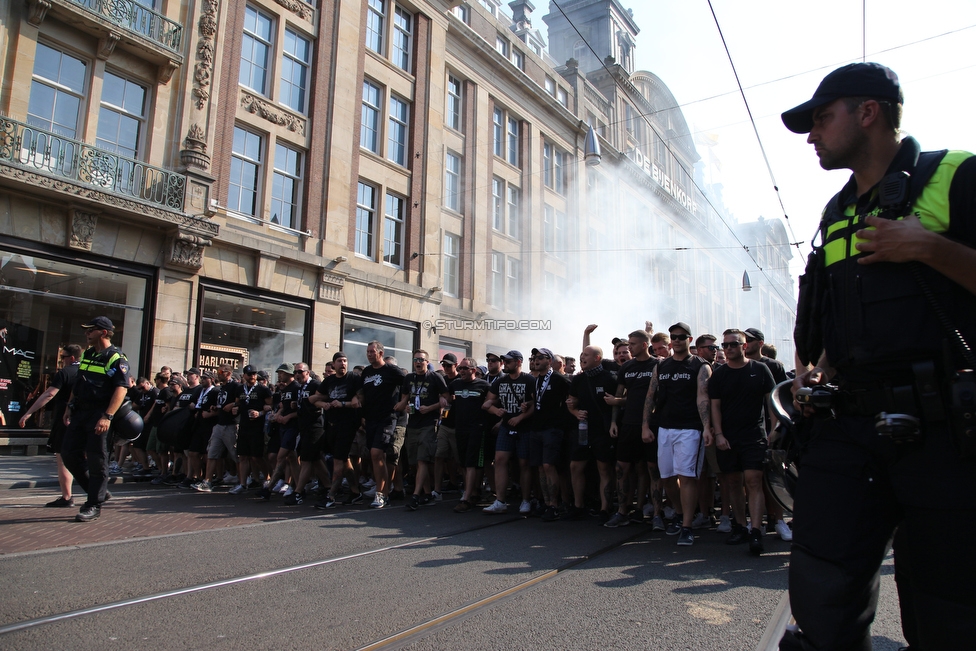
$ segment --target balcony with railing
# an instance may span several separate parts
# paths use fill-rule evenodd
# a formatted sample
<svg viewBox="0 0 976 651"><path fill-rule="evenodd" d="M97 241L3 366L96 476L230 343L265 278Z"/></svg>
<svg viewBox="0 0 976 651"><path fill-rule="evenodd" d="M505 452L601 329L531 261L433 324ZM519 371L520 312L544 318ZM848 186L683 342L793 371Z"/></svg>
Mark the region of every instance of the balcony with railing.
<svg viewBox="0 0 976 651"><path fill-rule="evenodd" d="M94 190L125 199L132 199L151 206L179 213L183 210L186 180L184 175L153 166L34 126L0 116L0 165L6 165L36 173L56 181L52 184L42 184L53 190L70 191L57 181L66 181L87 190ZM90 192L85 195L93 198Z"/></svg>
<svg viewBox="0 0 976 651"><path fill-rule="evenodd" d="M49 13L100 39L99 56L106 58L116 46L132 52L162 67L161 75L163 82L168 81L169 75L183 63L182 44L184 32L183 25L134 0L28 0L32 10L27 21L38 26Z"/></svg>

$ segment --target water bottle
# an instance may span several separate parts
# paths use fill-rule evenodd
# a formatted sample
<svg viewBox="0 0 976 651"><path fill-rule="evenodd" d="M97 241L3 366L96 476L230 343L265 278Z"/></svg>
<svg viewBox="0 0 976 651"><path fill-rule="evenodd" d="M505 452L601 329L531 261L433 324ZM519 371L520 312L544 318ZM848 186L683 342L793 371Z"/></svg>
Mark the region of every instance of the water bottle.
<svg viewBox="0 0 976 651"><path fill-rule="evenodd" d="M578 444L581 446L588 446L588 422L585 420L580 420L578 426Z"/></svg>

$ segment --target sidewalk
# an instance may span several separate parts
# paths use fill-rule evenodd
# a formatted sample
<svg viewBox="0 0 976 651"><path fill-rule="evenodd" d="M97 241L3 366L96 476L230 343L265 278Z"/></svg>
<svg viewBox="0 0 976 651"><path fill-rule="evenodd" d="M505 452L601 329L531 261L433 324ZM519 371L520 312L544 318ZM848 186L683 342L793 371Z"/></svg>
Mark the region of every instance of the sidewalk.
<svg viewBox="0 0 976 651"><path fill-rule="evenodd" d="M36 455L0 455L0 490L21 488L52 487L58 487L56 457L52 454L43 453ZM112 484L133 481L132 476L111 476L108 483Z"/></svg>

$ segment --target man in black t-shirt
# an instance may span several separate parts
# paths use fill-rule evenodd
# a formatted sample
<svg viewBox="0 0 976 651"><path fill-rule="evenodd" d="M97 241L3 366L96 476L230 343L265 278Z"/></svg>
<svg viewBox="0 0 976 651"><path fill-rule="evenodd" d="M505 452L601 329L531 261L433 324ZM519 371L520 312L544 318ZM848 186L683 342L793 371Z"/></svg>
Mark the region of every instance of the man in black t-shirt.
<svg viewBox="0 0 976 651"><path fill-rule="evenodd" d="M366 446L370 452L376 491L371 508L382 508L386 506L389 493L389 470L387 466L387 454L392 451L393 439L395 434L396 422L395 406L404 377L404 372L397 367L386 363L384 359L385 346L380 342L375 340L366 345L367 358L370 365L364 369L361 376L362 380L357 397L362 408L365 422Z"/></svg>
<svg viewBox="0 0 976 651"><path fill-rule="evenodd" d="M496 500L483 510L490 514L504 513L509 508L505 500L508 487L508 464L514 452L519 461L522 498L520 513L528 514L531 508L529 500L531 485L531 469L528 462L529 438L527 423L535 409L535 378L521 371L523 355L515 349L499 357L503 363L503 373L490 388L483 409L501 420L496 442L494 468Z"/></svg>
<svg viewBox="0 0 976 651"><path fill-rule="evenodd" d="M264 447L265 416L271 409L273 396L270 388L258 381L258 369L252 365L246 365L243 370L243 379L241 383L231 382L226 383L218 396L218 425L215 425L208 457L214 459L216 451L222 450L223 443L218 440L218 428L224 423L233 423L233 418L239 418L240 423L237 427L236 446L239 485L230 490L231 494L241 494L246 491L248 478L253 471L260 471L263 465ZM230 428L234 425L223 425Z"/></svg>
<svg viewBox="0 0 976 651"><path fill-rule="evenodd" d="M294 490L287 481L297 482L300 475L298 458L296 452L299 440L298 415L298 395L302 387L296 379L295 364L284 362L276 370L278 378L278 403L274 407L272 419L278 426L279 444L268 485L259 491L258 496L265 500L270 499L272 491L278 490L287 496ZM285 483L279 486L280 481Z"/></svg>
<svg viewBox="0 0 976 651"><path fill-rule="evenodd" d="M530 426L530 467L535 468L542 467L539 477L545 507L541 517L545 521L554 521L558 519L560 495L560 480L559 471L564 455L564 441L568 429L575 424L567 408L566 402L570 391L570 380L550 368L554 355L548 348L533 348L532 353L536 373L535 409Z"/></svg>
<svg viewBox="0 0 976 651"><path fill-rule="evenodd" d="M723 348L726 352L727 364L716 369L709 381L708 389L712 421L722 484L728 484L736 524L726 544L737 544L748 540L751 553L758 555L763 551L762 532L762 517L765 510L762 475L767 445L763 422L763 409L766 397L775 385L771 374L766 366L760 362L746 358L742 349L747 336L739 330L729 329L724 332ZM747 533L744 527L746 521L743 487L743 480L749 496L749 511L751 518L751 531Z"/></svg>
<svg viewBox="0 0 976 651"><path fill-rule="evenodd" d="M344 476L348 481L351 493L343 500L343 504L360 503L363 499L358 482L358 457L354 465L350 457L350 450L361 421L361 417L357 395L361 387L361 378L359 374L348 372L348 359L343 351L336 351L332 361L334 373L326 377L319 386L317 393L309 398L313 403L324 410L326 425L326 433L333 458L332 483L329 491L324 500L315 504L315 508L332 508L336 507Z"/></svg>
<svg viewBox="0 0 976 651"><path fill-rule="evenodd" d="M572 377L570 411L577 420L575 436L570 435L570 469L575 502L571 517L576 518L582 516L586 483L586 467L590 460L596 460L600 481L601 520L606 523L610 518L613 465L616 457L614 441L609 435L612 422L612 407L605 398L615 395L617 387L617 375L605 367L602 348L588 345L580 354L580 372Z"/></svg>
<svg viewBox="0 0 976 651"><path fill-rule="evenodd" d="M413 371L404 377L400 393L400 399L395 408L396 412L408 411L409 417L406 427L405 443L408 466L416 466L415 478L413 495L407 501L406 510L416 511L422 502L434 502L434 494L424 498L424 490L435 491L439 488L436 477L431 481L430 472L434 463L437 446L436 426L441 410L441 400L447 401L447 388L443 375L428 370L429 357L427 351L418 349L412 352Z"/></svg>
<svg viewBox="0 0 976 651"><path fill-rule="evenodd" d="M693 545L692 523L697 502L697 487L704 456L704 447L711 443L709 398L706 390L711 368L703 359L689 354L691 330L687 324L680 322L668 328L673 354L660 362L654 372L645 402L642 436L646 443L657 439L659 468L670 498L680 497L680 511L666 530L669 535L678 535L678 545ZM656 438L650 426L651 412L657 412L659 428Z"/></svg>
<svg viewBox="0 0 976 651"><path fill-rule="evenodd" d="M633 358L624 362L617 374L618 385L615 396L606 398L613 408L613 416L609 434L616 442L616 461L618 501L618 511L606 525L612 527L629 524L629 510L630 498L634 491L634 475L637 474L637 501L638 513L643 516L645 497L649 482L653 506L651 522L654 530L663 530L664 526L661 517L660 493L656 443L645 444L641 437L641 425L644 401L658 360L650 355L650 336L645 330L635 330L628 335L627 345Z"/></svg>
<svg viewBox="0 0 976 651"><path fill-rule="evenodd" d="M296 398L297 412L296 422L299 435L297 450L299 456L300 466L293 493L285 496L284 505L299 505L305 502L305 487L314 472L321 486L328 485L329 479L324 459L327 449L321 408L310 400L310 396L317 394L320 383L312 378L308 364L300 361L295 366L295 380L299 387Z"/></svg>
<svg viewBox="0 0 976 651"><path fill-rule="evenodd" d="M457 367L459 378L452 381L448 386L449 415L453 422L461 464L465 468L464 491L460 501L453 511L460 513L470 511L476 503L476 495L480 495L480 489L487 453L486 441L492 435L486 423L488 416L482 408L490 386L486 380L476 378L476 361L469 357L463 359Z"/></svg>
<svg viewBox="0 0 976 651"><path fill-rule="evenodd" d="M21 417L19 421L20 428L24 428L31 415L45 406L53 399L54 407L48 447L55 452L59 486L61 490L61 497L44 505L48 507L73 507L72 490L73 477L64 464L61 454L61 449L65 430L64 413L76 379L82 351L80 346L71 344L62 348L59 353L59 358L62 365L52 379L48 389L38 397ZM145 462L144 444L142 458ZM143 434L148 438L148 431Z"/></svg>

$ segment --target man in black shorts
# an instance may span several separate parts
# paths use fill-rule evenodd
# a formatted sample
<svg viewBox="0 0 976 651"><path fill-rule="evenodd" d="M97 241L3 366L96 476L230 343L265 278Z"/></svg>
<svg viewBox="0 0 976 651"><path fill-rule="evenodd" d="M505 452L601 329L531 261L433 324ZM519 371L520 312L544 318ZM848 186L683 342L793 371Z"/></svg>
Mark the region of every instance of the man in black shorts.
<svg viewBox="0 0 976 651"><path fill-rule="evenodd" d="M450 404L450 416L453 420L460 459L465 470L464 489L460 502L453 510L459 513L470 511L476 503L476 498L479 494L485 462L494 452L490 432L486 425L487 415L482 408L490 386L486 380L476 378L476 361L469 357L462 359L457 368L459 378L452 381L448 386L448 400Z"/></svg>
<svg viewBox="0 0 976 651"><path fill-rule="evenodd" d="M382 508L386 506L389 487L389 470L387 466L387 456L392 450L397 418L394 409L404 377L404 372L397 367L386 363L384 357L385 347L381 342L374 340L367 345L366 353L370 365L363 370L357 397L362 408L365 422L366 446L370 453L376 492L370 508Z"/></svg>
<svg viewBox="0 0 976 651"><path fill-rule="evenodd" d="M508 464L513 452L519 460L522 501L519 510L524 516L530 512L531 469L528 462L529 446L529 436L526 421L531 418L535 408L535 378L521 371L523 355L515 349L501 356L504 374L498 378L489 390L483 409L501 419L496 441L494 467L496 500L483 510L488 514L506 513L508 506L505 500L509 476Z"/></svg>
<svg viewBox="0 0 976 651"><path fill-rule="evenodd" d="M321 407L311 402L310 397L317 394L320 382L312 378L308 364L301 362L295 365L295 380L300 385L296 401L298 411L296 419L299 438L297 447L300 463L300 467L293 493L285 496L284 505L299 505L305 502L305 487L314 472L322 487L330 482L324 459L327 448Z"/></svg>
<svg viewBox="0 0 976 651"><path fill-rule="evenodd" d="M600 480L601 521L606 522L610 519L613 464L616 459L615 445L609 434L612 417L612 408L606 401L606 397L615 395L617 387L616 374L603 366L603 350L596 346L587 346L580 354L580 373L572 377L570 393L572 399L570 411L578 422L576 436L570 436L570 468L575 503L571 517L579 517L583 512L586 481L586 466L591 459L596 459Z"/></svg>
<svg viewBox="0 0 976 651"><path fill-rule="evenodd" d="M332 480L330 489L324 500L315 504L315 508L332 508L336 506L342 485L342 479L346 478L351 491L342 504L359 504L363 499L349 454L361 420L359 405L356 395L360 388L361 379L358 374L348 372L348 360L344 352L339 351L334 354L332 363L333 373L325 378L319 386L317 393L311 396L310 400L324 410L326 425L326 434L333 459Z"/></svg>
<svg viewBox="0 0 976 651"><path fill-rule="evenodd" d="M293 492L293 488L287 484L288 480L297 483L300 473L297 452L299 435L298 420L298 395L301 387L295 376L295 364L284 362L277 367L279 390L279 402L272 418L277 425L280 439L272 473L267 486L258 493L261 498L267 500L275 489L287 496ZM279 486L277 482L286 482Z"/></svg>
<svg viewBox="0 0 976 651"><path fill-rule="evenodd" d="M208 446L217 417L216 405L219 394L219 389L214 387L215 375L209 371L198 373L200 380L200 391L193 406L194 416L189 444L186 450L191 462L190 468L200 468L202 476L207 469L213 469L207 458ZM210 475L200 477L200 483L206 482L210 486ZM196 482L192 482L186 487L195 487Z"/></svg>
<svg viewBox="0 0 976 651"><path fill-rule="evenodd" d="M262 469L265 443L264 435L265 427L265 414L271 410L273 397L271 389L257 381L258 369L252 365L246 365L243 370L243 379L242 383L230 382L224 387L219 400L224 399L223 412L239 418L237 442L238 470L239 485L231 490L232 495L246 492L247 480L252 470ZM214 430L209 455L212 459L224 447L224 443L217 443L217 425ZM223 414L217 417L223 421Z"/></svg>
<svg viewBox="0 0 976 651"><path fill-rule="evenodd" d="M428 486L434 491L440 488L437 477L431 477L438 443L436 428L441 409L441 399L447 400L447 386L442 374L428 370L429 357L427 351L419 349L412 352L413 371L404 377L400 393L400 399L394 409L398 412L407 411L409 415L405 435L405 445L407 452L407 466L416 466L414 490L406 505L407 510L414 511L423 503L433 502L435 495L423 495Z"/></svg>
<svg viewBox="0 0 976 651"><path fill-rule="evenodd" d="M634 489L633 470L640 476L645 476L638 470L644 461L651 478L650 485L653 509L651 522L654 530L664 530L661 509L656 443L645 444L641 437L641 426L644 400L658 360L650 355L650 336L645 330L635 330L628 335L627 344L632 358L624 363L617 375L618 384L616 394L607 401L613 406L613 416L609 431L610 437L616 440L616 459L617 489L619 498L618 511L605 525L611 528L629 523L629 502ZM638 481L637 502L638 509L643 509L645 487ZM621 410L623 419L618 426Z"/></svg>
<svg viewBox="0 0 976 651"><path fill-rule="evenodd" d="M726 351L727 363L714 371L708 383L712 423L722 484L728 484L736 524L726 544L735 544L749 540L749 551L758 556L763 550L762 518L765 511L762 474L767 445L763 422L763 408L766 397L775 386L772 375L763 363L745 358L743 348L746 334L736 329L728 329L723 334L723 347ZM749 508L751 519L751 530L747 535L744 528L745 518L743 479L749 498Z"/></svg>
<svg viewBox="0 0 976 651"><path fill-rule="evenodd" d="M530 426L530 467L540 468L539 481L545 506L541 517L545 522L558 520L561 482L559 472L563 457L566 431L576 424L565 404L570 390L570 380L552 369L551 364L554 354L548 348L533 348L531 358L535 363L536 378L535 397L535 409Z"/></svg>

